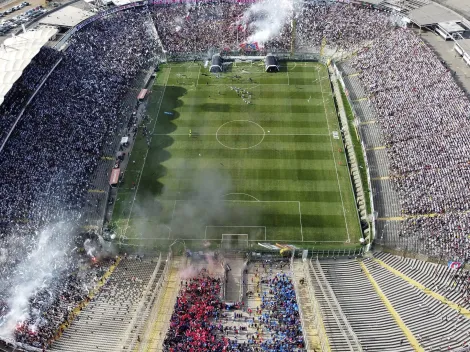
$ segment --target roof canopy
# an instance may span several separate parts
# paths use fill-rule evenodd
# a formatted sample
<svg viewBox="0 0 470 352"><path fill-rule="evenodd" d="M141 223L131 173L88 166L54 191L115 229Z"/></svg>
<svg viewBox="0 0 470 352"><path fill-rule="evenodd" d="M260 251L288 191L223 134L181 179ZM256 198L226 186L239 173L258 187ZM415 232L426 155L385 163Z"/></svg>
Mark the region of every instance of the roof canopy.
<svg viewBox="0 0 470 352"><path fill-rule="evenodd" d="M427 26L434 25L440 22L459 21L463 19L458 15L454 12L440 5L432 3L414 10L409 13L410 20L419 26Z"/></svg>
<svg viewBox="0 0 470 352"><path fill-rule="evenodd" d="M438 23L438 26L449 33L449 34L461 32L463 32L466 30L460 24L454 21L449 21L447 22L442 22Z"/></svg>
<svg viewBox="0 0 470 352"><path fill-rule="evenodd" d="M52 25L64 27L73 27L82 21L94 15L94 12L84 10L76 7L71 6L67 6L59 10L55 11L41 19L39 22L42 24Z"/></svg>
<svg viewBox="0 0 470 352"><path fill-rule="evenodd" d="M16 36L7 38L1 46L0 51L0 106L3 102L5 96L14 84L22 74L23 70L28 66L31 61L37 54L45 43L57 33L57 29L50 27L39 27L38 29L27 31Z"/></svg>

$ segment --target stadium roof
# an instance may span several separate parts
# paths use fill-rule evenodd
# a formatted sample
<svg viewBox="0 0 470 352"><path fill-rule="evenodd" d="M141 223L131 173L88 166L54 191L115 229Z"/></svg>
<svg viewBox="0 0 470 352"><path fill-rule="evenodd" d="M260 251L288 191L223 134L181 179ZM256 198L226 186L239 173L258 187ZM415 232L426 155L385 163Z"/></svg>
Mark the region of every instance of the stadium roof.
<svg viewBox="0 0 470 352"><path fill-rule="evenodd" d="M94 15L94 12L84 10L79 8L70 6L67 6L46 16L39 21L42 24L52 25L56 26L67 27L73 27L82 21Z"/></svg>
<svg viewBox="0 0 470 352"><path fill-rule="evenodd" d="M444 7L434 3L432 3L411 11L410 10L409 16L410 20L419 26L427 26L434 25L440 22L459 21L463 19L454 12Z"/></svg>
<svg viewBox="0 0 470 352"><path fill-rule="evenodd" d="M459 32L463 32L466 30L460 24L454 21L450 21L448 22L440 22L438 23L439 27L440 27L446 31L451 34L454 33Z"/></svg>
<svg viewBox="0 0 470 352"><path fill-rule="evenodd" d="M466 16L467 19L470 19L470 3L469 1L457 0L445 0L443 1L439 1L445 6L451 8L465 16Z"/></svg>
<svg viewBox="0 0 470 352"><path fill-rule="evenodd" d="M365 0L364 2L370 3L374 5L378 5L382 3L384 1L382 0Z"/></svg>
<svg viewBox="0 0 470 352"><path fill-rule="evenodd" d="M111 2L116 6L120 6L128 4L134 2L134 0L111 0L113 1L109 1Z"/></svg>
<svg viewBox="0 0 470 352"><path fill-rule="evenodd" d="M21 76L23 71L37 54L45 43L57 33L57 29L50 27L39 27L39 28L22 33L16 36L7 38L1 46L0 53L0 106L3 102L5 96L19 77Z"/></svg>

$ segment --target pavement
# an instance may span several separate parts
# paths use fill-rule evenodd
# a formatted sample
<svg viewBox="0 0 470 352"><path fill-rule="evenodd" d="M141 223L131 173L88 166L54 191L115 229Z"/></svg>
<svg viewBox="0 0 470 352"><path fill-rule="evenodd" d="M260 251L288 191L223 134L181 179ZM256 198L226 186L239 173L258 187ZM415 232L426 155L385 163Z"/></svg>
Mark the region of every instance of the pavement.
<svg viewBox="0 0 470 352"><path fill-rule="evenodd" d="M438 3L451 9L460 14L466 18L470 20L470 2L467 0L434 0L434 2Z"/></svg>
<svg viewBox="0 0 470 352"><path fill-rule="evenodd" d="M236 302L240 301L240 297L242 278L242 270L244 269L244 265L245 259L241 256L225 256L224 259L226 264L228 264L231 270L227 272L226 281L225 300L229 302Z"/></svg>

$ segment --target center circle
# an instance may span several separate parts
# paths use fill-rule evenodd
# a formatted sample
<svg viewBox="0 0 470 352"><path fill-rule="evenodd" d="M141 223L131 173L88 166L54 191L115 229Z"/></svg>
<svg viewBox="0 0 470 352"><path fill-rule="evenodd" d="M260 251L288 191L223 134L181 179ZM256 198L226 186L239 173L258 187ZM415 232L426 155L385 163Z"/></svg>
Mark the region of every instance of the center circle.
<svg viewBox="0 0 470 352"><path fill-rule="evenodd" d="M254 148L263 142L266 134L264 129L258 123L248 120L234 120L222 124L218 129L216 133L216 139L221 145L229 149L244 150Z"/></svg>

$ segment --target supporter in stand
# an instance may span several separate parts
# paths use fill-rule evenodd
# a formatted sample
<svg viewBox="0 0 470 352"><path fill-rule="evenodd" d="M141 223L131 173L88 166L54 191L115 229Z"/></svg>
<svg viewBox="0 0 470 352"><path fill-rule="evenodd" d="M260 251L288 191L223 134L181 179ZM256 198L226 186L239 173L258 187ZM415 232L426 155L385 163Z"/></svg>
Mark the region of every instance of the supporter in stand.
<svg viewBox="0 0 470 352"><path fill-rule="evenodd" d="M43 79L62 55L62 54L55 50L47 47L42 47L39 52L25 69L20 77L6 95L3 102L0 106L0 144L2 143L11 129L21 110L32 95Z"/></svg>
<svg viewBox="0 0 470 352"><path fill-rule="evenodd" d="M390 163L390 171L394 185L400 199L404 215L425 215L406 220L399 235L421 242L427 253L438 256L442 253L456 259L465 259L465 254L470 248L467 234L470 222L466 212L470 210L470 164L469 128L470 102L464 93L457 85L451 72L425 44L421 39L410 30L400 28L382 35L351 59L351 63L360 73L359 78L371 97L385 142Z"/></svg>
<svg viewBox="0 0 470 352"><path fill-rule="evenodd" d="M59 57L63 58L29 106L0 154L0 172L2 180L0 184L0 216L1 220L0 245L0 302L8 303L10 288L22 280L25 268L18 265L37 248L38 233L44 226L57 221L72 223L80 219L82 209L87 205L86 198L91 176L104 149L114 142L118 128L117 118L121 111L121 98L129 89L130 83L140 70L148 68L155 55L157 43L152 29L153 25L145 8L115 14L90 24L74 35L66 52L61 55L52 49L43 49L26 70L1 108L9 116L0 122L1 134L5 134L27 97L19 101L13 100L18 94L31 94ZM70 255L65 266L53 271L41 286L29 299L28 319L19 322L14 336L18 342L42 348L47 345L73 308L85 298L97 274L97 270L89 270L87 274L76 276L79 263L76 256ZM9 312L9 307L5 305L0 313L0 327ZM74 244L69 244L71 253Z"/></svg>
<svg viewBox="0 0 470 352"><path fill-rule="evenodd" d="M56 221L76 221L90 201L86 197L92 175L104 150L112 144L119 127L117 116L122 113L132 114L122 108L121 99L140 70L147 68L158 50L184 55L212 49L235 51L254 31L239 21L249 4L218 0L198 4L132 9L101 18L75 33L66 52L61 54L51 49L42 49L6 97L0 108L0 139L4 138L32 93L57 61L62 60L33 100L0 154L0 198L1 240L0 267L0 315L5 316L8 312L6 292L9 286L20 274L17 264L34 249L35 233L44 225ZM389 14L356 6L319 1L307 3L289 17L277 36L262 45L265 51L289 51L293 43L297 51L318 51L323 44L341 51L360 50L351 60L374 105L387 147L392 179L401 200L404 214L418 215L406 221L400 235L417 238L433 253L464 259L469 249L468 241L470 194L468 135L469 101L453 80L452 74L421 40L409 30L393 29L394 21ZM249 343L241 347L220 337L221 327L210 321L218 317L221 307L216 299L218 283L203 273L195 282L189 281L186 294L195 302L188 302L184 292L172 320L173 328L166 340L167 350L180 351L183 341L197 350L232 348L242 351L249 349ZM83 286L94 279L73 276L77 264L71 260L56 279L30 298L30 319L17 325L16 340L36 346L45 346L74 304L85 297ZM262 321L275 338L261 345L264 350L291 350L302 343L299 331L293 327L299 322L291 284L283 275L267 279L275 295L263 294L263 306L272 310ZM281 326L270 325L269 318L281 318ZM276 316L280 310L290 313L285 317ZM197 293L203 294L207 301L198 300ZM188 316L183 310L187 308L194 309Z"/></svg>
<svg viewBox="0 0 470 352"><path fill-rule="evenodd" d="M172 352L183 351L192 351L196 352L213 351L223 351L228 343L227 339L219 336L220 329L220 325L214 321L220 316L223 305L219 298L221 286L220 278L215 278L208 275L207 271L203 269L196 277L183 282L170 322L170 327L164 342L164 350Z"/></svg>

